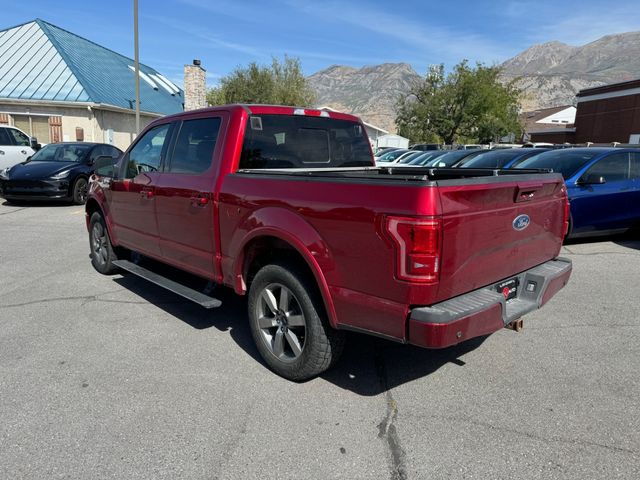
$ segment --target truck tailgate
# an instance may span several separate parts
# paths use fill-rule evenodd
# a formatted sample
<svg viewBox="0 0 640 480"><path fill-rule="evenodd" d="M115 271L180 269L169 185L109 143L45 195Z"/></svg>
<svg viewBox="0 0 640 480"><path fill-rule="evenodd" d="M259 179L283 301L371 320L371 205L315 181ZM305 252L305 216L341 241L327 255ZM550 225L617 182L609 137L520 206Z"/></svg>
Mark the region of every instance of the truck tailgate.
<svg viewBox="0 0 640 480"><path fill-rule="evenodd" d="M536 174L438 181L443 219L442 252L438 298L447 299L509 277L556 257L560 251L564 234L564 205L566 201L566 192L563 179L559 174Z"/></svg>

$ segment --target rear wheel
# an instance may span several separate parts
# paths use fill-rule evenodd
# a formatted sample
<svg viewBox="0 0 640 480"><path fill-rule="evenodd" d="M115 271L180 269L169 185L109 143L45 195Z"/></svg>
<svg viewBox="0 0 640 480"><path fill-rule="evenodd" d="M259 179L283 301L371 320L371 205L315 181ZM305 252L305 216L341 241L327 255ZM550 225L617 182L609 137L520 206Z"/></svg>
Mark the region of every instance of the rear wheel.
<svg viewBox="0 0 640 480"><path fill-rule="evenodd" d="M86 203L88 192L88 184L87 180L83 177L78 177L74 183L72 191L72 200L74 204L82 204Z"/></svg>
<svg viewBox="0 0 640 480"><path fill-rule="evenodd" d="M284 378L299 381L308 379L321 373L330 367L340 356L344 343L344 333L334 329L328 324L314 282L293 266L274 264L263 267L256 275L250 287L248 303L250 325L253 337L260 354L271 369Z"/></svg>
<svg viewBox="0 0 640 480"><path fill-rule="evenodd" d="M94 212L90 218L89 231L89 237L91 252L91 262L94 268L100 273L106 275L110 275L116 273L118 269L113 263L117 258L112 245L103 216L98 212Z"/></svg>

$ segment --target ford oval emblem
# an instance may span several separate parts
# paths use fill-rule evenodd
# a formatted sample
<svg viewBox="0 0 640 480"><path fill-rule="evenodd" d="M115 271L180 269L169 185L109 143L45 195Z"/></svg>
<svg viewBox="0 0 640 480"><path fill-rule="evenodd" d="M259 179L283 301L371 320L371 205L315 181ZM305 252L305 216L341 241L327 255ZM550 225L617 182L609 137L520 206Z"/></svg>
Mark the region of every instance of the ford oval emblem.
<svg viewBox="0 0 640 480"><path fill-rule="evenodd" d="M527 214L523 214L518 216L514 219L512 224L513 228L517 231L521 231L525 229L529 226L530 222L530 218Z"/></svg>

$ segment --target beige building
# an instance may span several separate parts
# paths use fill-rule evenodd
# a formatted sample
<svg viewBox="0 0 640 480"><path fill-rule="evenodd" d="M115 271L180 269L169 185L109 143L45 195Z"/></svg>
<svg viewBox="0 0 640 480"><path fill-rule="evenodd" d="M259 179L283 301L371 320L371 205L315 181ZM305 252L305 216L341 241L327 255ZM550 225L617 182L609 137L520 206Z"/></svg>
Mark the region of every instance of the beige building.
<svg viewBox="0 0 640 480"><path fill-rule="evenodd" d="M109 143L125 150L135 137L135 113L125 109L89 103L71 106L62 103L37 101L31 102L13 102L7 99L0 99L0 123L17 127L29 135L37 138L40 143L44 144L65 141L81 141ZM141 115L141 129L162 114L148 113Z"/></svg>
<svg viewBox="0 0 640 480"><path fill-rule="evenodd" d="M41 20L30 22L0 31L0 124L12 125L37 138L40 143L67 141L92 141L112 144L122 149L126 149L136 135L135 114L135 84L134 61L76 35ZM140 93L141 129L155 118L184 110L184 92L156 70L140 64Z"/></svg>

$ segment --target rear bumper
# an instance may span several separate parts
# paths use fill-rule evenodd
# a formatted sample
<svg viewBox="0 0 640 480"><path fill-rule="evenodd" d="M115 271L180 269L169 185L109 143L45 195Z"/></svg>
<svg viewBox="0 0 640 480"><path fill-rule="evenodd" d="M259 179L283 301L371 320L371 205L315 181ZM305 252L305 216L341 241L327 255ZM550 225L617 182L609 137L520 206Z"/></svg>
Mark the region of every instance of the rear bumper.
<svg viewBox="0 0 640 480"><path fill-rule="evenodd" d="M516 275L519 284L517 297L505 302L505 297L495 289L502 281L431 306L411 309L409 321L409 343L426 348L444 348L480 336L495 332L523 315L541 307L562 288L566 285L572 270L571 260L559 257Z"/></svg>

